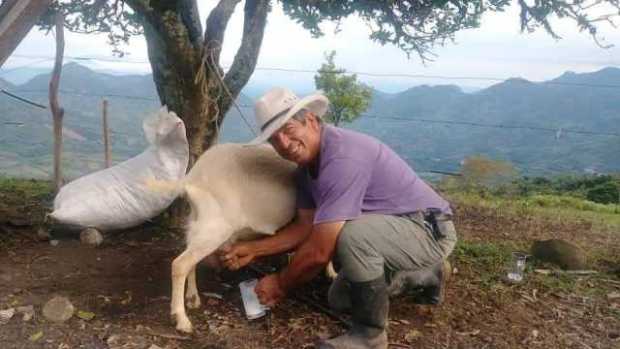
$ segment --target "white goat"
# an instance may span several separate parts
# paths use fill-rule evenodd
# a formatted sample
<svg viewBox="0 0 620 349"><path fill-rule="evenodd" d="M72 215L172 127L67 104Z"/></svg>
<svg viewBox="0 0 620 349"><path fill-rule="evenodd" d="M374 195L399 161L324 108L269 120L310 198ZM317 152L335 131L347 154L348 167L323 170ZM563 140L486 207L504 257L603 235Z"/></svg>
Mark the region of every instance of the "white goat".
<svg viewBox="0 0 620 349"><path fill-rule="evenodd" d="M292 220L295 213L295 189L294 180L295 164L283 159L269 146L260 146L250 147L237 144L222 144L213 146L201 156L185 178L176 182L165 182L149 181L150 188L161 190L173 190L185 195L191 206L186 232L187 248L172 262L172 286L171 315L175 318L177 331L192 332L192 325L186 313L183 298L185 282L189 275L186 297L189 309L200 307L200 300L196 286L195 271L196 264L226 243L255 237L261 234L273 235L277 230Z"/></svg>

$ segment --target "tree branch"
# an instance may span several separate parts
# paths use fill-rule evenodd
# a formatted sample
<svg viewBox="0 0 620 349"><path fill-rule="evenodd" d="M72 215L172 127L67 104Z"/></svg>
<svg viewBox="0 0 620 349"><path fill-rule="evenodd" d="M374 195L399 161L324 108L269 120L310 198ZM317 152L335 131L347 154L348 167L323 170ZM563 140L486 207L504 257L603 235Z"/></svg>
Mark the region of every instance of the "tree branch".
<svg viewBox="0 0 620 349"><path fill-rule="evenodd" d="M193 0L182 0L178 6L179 13L185 25L188 29L190 40L195 47L198 48L203 44L203 38L202 27L200 19L199 12L197 5L197 1Z"/></svg>
<svg viewBox="0 0 620 349"><path fill-rule="evenodd" d="M207 19L206 24L205 39L204 48L205 56L214 60L210 63L217 65L219 69L219 61L226 28L229 20L236 6L241 0L220 0L217 6L212 10Z"/></svg>
<svg viewBox="0 0 620 349"><path fill-rule="evenodd" d="M134 12L140 17L141 17L143 22L145 21L149 23L153 28L165 28L166 24L161 13L159 13L151 6L147 0L124 0ZM166 33L162 33L160 30L159 34L163 37L169 40L172 40L172 37Z"/></svg>
<svg viewBox="0 0 620 349"><path fill-rule="evenodd" d="M263 38L266 21L267 16L270 10L269 0L247 0L245 5L244 14L244 28L242 42L229 71L227 73L224 78L224 82L229 89L233 97L236 98L244 85L246 84L255 68ZM228 110L232 101L228 98L222 98L218 103L221 110ZM223 120L224 115L220 115L220 119Z"/></svg>

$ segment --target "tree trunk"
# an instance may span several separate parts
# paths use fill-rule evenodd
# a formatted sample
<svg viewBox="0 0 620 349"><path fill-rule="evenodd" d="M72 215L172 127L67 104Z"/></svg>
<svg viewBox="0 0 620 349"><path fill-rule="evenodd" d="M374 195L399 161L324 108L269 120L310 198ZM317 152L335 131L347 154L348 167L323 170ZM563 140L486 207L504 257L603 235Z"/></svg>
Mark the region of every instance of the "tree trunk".
<svg viewBox="0 0 620 349"><path fill-rule="evenodd" d="M111 165L111 154L109 137L108 116L108 100L103 98L102 105L102 122L103 132L104 154L104 168L109 168Z"/></svg>
<svg viewBox="0 0 620 349"><path fill-rule="evenodd" d="M47 9L52 1L50 0L5 0L0 7L0 68L19 44L35 24L39 18Z"/></svg>
<svg viewBox="0 0 620 349"><path fill-rule="evenodd" d="M238 95L249 79L255 68L269 10L269 0L246 0L244 11L244 32L241 44L231 68L225 75L219 63L221 48L227 24L239 0L220 0L207 19L205 33L203 37L195 0L157 1L126 0L139 16L143 24L153 76L161 103L176 113L185 123L189 145L191 167L202 153L217 141L219 129L232 102ZM177 223L185 210L174 210L173 215Z"/></svg>
<svg viewBox="0 0 620 349"><path fill-rule="evenodd" d="M56 194L63 184L62 173L62 123L64 114L64 110L60 106L58 100L58 92L64 52L64 15L60 12L56 14L56 54L54 67L49 85L49 94L50 108L52 112L53 118L54 146L54 166L53 181Z"/></svg>

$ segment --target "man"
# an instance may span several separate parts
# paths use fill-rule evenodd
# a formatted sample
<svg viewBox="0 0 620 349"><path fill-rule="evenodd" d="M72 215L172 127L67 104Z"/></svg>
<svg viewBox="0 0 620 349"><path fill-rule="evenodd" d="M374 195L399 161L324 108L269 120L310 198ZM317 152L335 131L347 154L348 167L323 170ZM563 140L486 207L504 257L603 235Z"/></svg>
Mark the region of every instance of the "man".
<svg viewBox="0 0 620 349"><path fill-rule="evenodd" d="M327 112L328 99L320 93L299 99L290 90L275 87L256 102L255 113L262 132L251 144L257 144L268 141L282 157L299 164L297 180L298 192L296 218L276 235L255 241L237 243L222 253L222 261L229 269L237 269L251 262L253 258L296 250L290 265L279 273L269 275L261 279L256 287L256 293L263 304L273 306L284 298L288 291L311 280L333 259L340 272L328 294L329 304L339 310L350 310L354 326L347 334L320 343L319 348L387 348L386 324L389 307L389 294L388 281L404 284L413 279L415 284L425 286L423 294L426 303L436 303L441 299L442 263L452 250L456 241L456 234L450 218L452 213L448 203L423 182L397 154L378 140L363 134L323 124L320 118Z"/></svg>

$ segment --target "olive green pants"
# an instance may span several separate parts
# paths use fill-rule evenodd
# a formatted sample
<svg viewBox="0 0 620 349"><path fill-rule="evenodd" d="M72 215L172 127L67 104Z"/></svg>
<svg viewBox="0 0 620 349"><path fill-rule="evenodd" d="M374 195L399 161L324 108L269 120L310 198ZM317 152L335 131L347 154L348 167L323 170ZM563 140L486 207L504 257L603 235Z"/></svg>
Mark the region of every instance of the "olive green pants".
<svg viewBox="0 0 620 349"><path fill-rule="evenodd" d="M425 223L422 213L415 213L399 216L391 215L369 214L363 215L357 219L346 222L341 231L338 238L335 263L343 278L351 282L364 282L373 280L385 274L389 281L390 275L402 270L418 270L430 267L445 259L452 251L457 240L456 231L449 215L438 214L436 218L441 237L434 237L431 230Z"/></svg>

